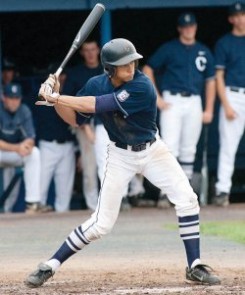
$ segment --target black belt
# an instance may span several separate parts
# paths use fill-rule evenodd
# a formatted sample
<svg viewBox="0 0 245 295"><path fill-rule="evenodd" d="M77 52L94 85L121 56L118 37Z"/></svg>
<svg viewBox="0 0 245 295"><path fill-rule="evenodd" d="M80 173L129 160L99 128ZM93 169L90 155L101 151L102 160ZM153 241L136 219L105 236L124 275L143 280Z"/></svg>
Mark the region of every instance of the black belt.
<svg viewBox="0 0 245 295"><path fill-rule="evenodd" d="M234 87L229 87L230 91L239 93L242 89L243 91L243 93L245 93L245 89L244 88Z"/></svg>
<svg viewBox="0 0 245 295"><path fill-rule="evenodd" d="M45 141L52 142L56 143L61 144L68 142L70 140L60 140L54 139L52 140L44 139Z"/></svg>
<svg viewBox="0 0 245 295"><path fill-rule="evenodd" d="M128 148L132 151L137 152L145 150L147 148L147 144L149 144L150 147L156 140L156 138L154 138L150 141L134 145L129 145L118 142L115 143L115 146L120 148L123 149L127 150Z"/></svg>
<svg viewBox="0 0 245 295"><path fill-rule="evenodd" d="M185 91L178 92L176 91L170 91L170 94L173 95L179 95L183 97L189 97L193 95L192 93Z"/></svg>

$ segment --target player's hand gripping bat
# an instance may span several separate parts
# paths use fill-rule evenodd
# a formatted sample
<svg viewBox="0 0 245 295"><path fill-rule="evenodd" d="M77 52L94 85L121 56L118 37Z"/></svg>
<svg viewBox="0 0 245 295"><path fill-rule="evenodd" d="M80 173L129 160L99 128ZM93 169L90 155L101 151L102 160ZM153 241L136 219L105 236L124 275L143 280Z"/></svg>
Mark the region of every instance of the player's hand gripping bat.
<svg viewBox="0 0 245 295"><path fill-rule="evenodd" d="M54 75L57 80L59 76L68 62L77 50L86 39L100 19L103 14L105 10L105 8L103 4L98 3L94 7L82 25L75 38L67 54L59 67L56 71ZM40 97L44 98L42 94L42 93L49 94L50 94L51 96L54 85L55 82L51 82L55 79L48 80L51 78L48 78L41 87L39 93L39 97ZM38 101L37 104L40 105L52 106L55 104L51 103L50 103L47 100L43 101ZM48 82L50 81L51 83Z"/></svg>

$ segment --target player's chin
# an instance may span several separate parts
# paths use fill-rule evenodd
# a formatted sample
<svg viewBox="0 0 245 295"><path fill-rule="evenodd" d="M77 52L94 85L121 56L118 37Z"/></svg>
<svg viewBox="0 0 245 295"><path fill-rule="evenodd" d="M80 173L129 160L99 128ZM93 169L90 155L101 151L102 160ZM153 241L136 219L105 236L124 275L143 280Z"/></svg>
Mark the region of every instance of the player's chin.
<svg viewBox="0 0 245 295"><path fill-rule="evenodd" d="M125 83L126 82L130 82L129 81L133 80L134 75L132 74L127 76L124 78Z"/></svg>

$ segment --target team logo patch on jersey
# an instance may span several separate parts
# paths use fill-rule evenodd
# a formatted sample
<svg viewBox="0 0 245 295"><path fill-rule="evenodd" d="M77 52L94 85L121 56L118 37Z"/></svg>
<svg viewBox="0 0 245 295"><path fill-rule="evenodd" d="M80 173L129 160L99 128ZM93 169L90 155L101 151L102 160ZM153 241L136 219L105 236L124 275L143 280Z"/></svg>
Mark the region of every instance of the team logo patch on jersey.
<svg viewBox="0 0 245 295"><path fill-rule="evenodd" d="M123 90L117 94L117 97L119 101L123 102L131 95L125 90Z"/></svg>

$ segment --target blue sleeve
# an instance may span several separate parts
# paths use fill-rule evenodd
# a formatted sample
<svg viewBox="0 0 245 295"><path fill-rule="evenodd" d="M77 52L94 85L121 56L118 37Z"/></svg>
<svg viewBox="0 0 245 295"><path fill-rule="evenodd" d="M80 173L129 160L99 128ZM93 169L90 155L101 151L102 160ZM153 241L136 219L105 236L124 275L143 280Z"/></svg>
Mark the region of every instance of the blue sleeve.
<svg viewBox="0 0 245 295"><path fill-rule="evenodd" d="M76 122L79 126L87 123L90 121L90 117L92 116L86 116L88 115L80 112L76 112Z"/></svg>
<svg viewBox="0 0 245 295"><path fill-rule="evenodd" d="M206 80L214 79L215 77L215 76L214 59L212 54L210 50L208 49L206 50L207 54L207 65L204 73Z"/></svg>
<svg viewBox="0 0 245 295"><path fill-rule="evenodd" d="M149 109L154 99L155 102L156 100L156 92L153 86L154 85L151 85L150 81L135 81L133 80L127 83L117 91L114 94L115 99L121 111L127 116L134 113L145 110Z"/></svg>
<svg viewBox="0 0 245 295"><path fill-rule="evenodd" d="M23 119L21 128L22 134L24 138L31 138L35 139L36 136L34 127L33 120L31 112L27 106L25 105L23 105L23 113L24 121Z"/></svg>
<svg viewBox="0 0 245 295"><path fill-rule="evenodd" d="M157 50L150 58L147 63L151 68L155 70L163 68L168 62L169 58L169 46L165 45L162 45L161 47L157 49Z"/></svg>
<svg viewBox="0 0 245 295"><path fill-rule="evenodd" d="M227 60L227 56L224 44L225 43L221 41L223 40L219 40L216 44L215 49L215 68L219 69L223 69L226 68Z"/></svg>

